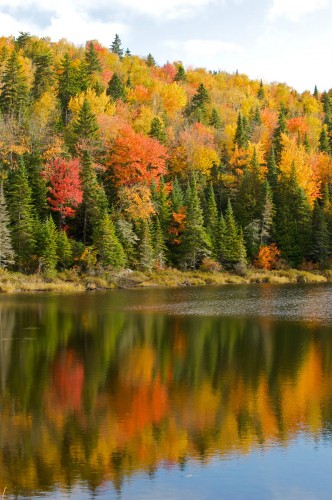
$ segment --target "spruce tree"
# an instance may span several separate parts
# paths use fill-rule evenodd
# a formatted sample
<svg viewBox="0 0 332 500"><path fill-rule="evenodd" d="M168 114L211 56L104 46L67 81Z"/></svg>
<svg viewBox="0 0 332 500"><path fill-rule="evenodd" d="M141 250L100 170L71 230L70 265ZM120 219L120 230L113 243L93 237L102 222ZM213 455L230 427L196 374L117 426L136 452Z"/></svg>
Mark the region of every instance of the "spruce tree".
<svg viewBox="0 0 332 500"><path fill-rule="evenodd" d="M221 217L220 230L220 261L225 268L234 269L237 264L245 264L246 251L243 238L242 230L239 229L234 217L233 210L229 198L225 213L224 220Z"/></svg>
<svg viewBox="0 0 332 500"><path fill-rule="evenodd" d="M212 254L213 258L217 258L218 254L219 228L218 213L213 186L211 181L210 183L206 201L205 220L205 225L207 233L211 242Z"/></svg>
<svg viewBox="0 0 332 500"><path fill-rule="evenodd" d="M211 243L204 227L203 213L198 195L196 181L193 174L190 184L188 186L186 194L186 225L182 237L182 242L181 246L182 252L182 266L185 268L195 269L201 262L204 257L210 255Z"/></svg>
<svg viewBox="0 0 332 500"><path fill-rule="evenodd" d="M140 233L139 250L139 266L142 270L146 271L150 271L153 267L155 262L155 255L152 242L151 228L148 220L142 220L141 223Z"/></svg>
<svg viewBox="0 0 332 500"><path fill-rule="evenodd" d="M14 264L15 253L12 246L10 230L9 229L10 220L8 212L4 192L3 185L3 181L4 180L0 179L0 268L5 268L9 266Z"/></svg>
<svg viewBox="0 0 332 500"><path fill-rule="evenodd" d="M157 139L161 144L165 144L167 138L163 123L160 118L156 117L154 117L151 123L151 127L149 132L148 135L153 138Z"/></svg>
<svg viewBox="0 0 332 500"><path fill-rule="evenodd" d="M146 62L148 67L155 67L156 65L156 64L155 60L151 54L150 52L147 57Z"/></svg>
<svg viewBox="0 0 332 500"><path fill-rule="evenodd" d="M29 91L25 74L17 52L13 49L11 56L10 56L6 65L2 79L2 87L0 97L0 110L3 115L10 115L19 120L23 118L29 102Z"/></svg>
<svg viewBox="0 0 332 500"><path fill-rule="evenodd" d="M237 126L234 138L234 144L238 146L240 148L246 149L248 148L249 138L246 119L245 121L243 116L239 113L237 121Z"/></svg>
<svg viewBox="0 0 332 500"><path fill-rule="evenodd" d="M122 43L118 34L116 34L114 39L112 43L110 48L112 53L114 53L118 55L121 60L123 57L123 50L121 47Z"/></svg>
<svg viewBox="0 0 332 500"><path fill-rule="evenodd" d="M182 81L182 82L186 81L186 73L184 68L181 62L177 66L177 72L174 78L174 81Z"/></svg>
<svg viewBox="0 0 332 500"><path fill-rule="evenodd" d="M31 189L28 182L28 176L22 159L16 170L12 172L8 180L8 206L10 215L11 223L12 244L17 257L16 260L19 271L28 270L31 265L31 258L34 253L35 247L34 222L31 194Z"/></svg>
<svg viewBox="0 0 332 500"><path fill-rule="evenodd" d="M35 70L31 93L34 100L36 100L40 98L44 92L49 91L55 81L55 77L53 67L53 58L51 52L47 52L42 54L37 55L35 61L36 68Z"/></svg>
<svg viewBox="0 0 332 500"><path fill-rule="evenodd" d="M167 250L165 243L164 234L160 222L158 215L154 220L152 234L153 251L154 255L154 259L159 269L165 267Z"/></svg>
<svg viewBox="0 0 332 500"><path fill-rule="evenodd" d="M94 42L90 41L85 52L85 60L87 67L87 73L90 75L94 73L95 72L101 72L102 68L101 62L95 49Z"/></svg>
<svg viewBox="0 0 332 500"><path fill-rule="evenodd" d="M265 246L271 243L275 232L274 229L274 224L276 212L275 207L273 201L273 196L272 191L267 181L265 184L265 199L261 221L260 236L260 244Z"/></svg>
<svg viewBox="0 0 332 500"><path fill-rule="evenodd" d="M282 136L287 133L286 121L285 116L285 112L283 108L282 108L279 113L277 126L276 127L273 134L272 143L274 148L275 160L277 165L279 165L281 158L282 151L283 147Z"/></svg>
<svg viewBox="0 0 332 500"><path fill-rule="evenodd" d="M241 221L241 225L245 227L254 220L259 220L261 216L264 200L264 194L263 183L260 177L260 167L257 156L256 149L254 149L253 155L250 164L250 168L246 169L240 184L237 196L236 205L236 211L237 219Z"/></svg>
<svg viewBox="0 0 332 500"><path fill-rule="evenodd" d="M206 115L207 111L206 106L210 99L209 95L207 90L201 82L198 88L196 93L193 97L190 105L188 108L188 115L195 120L199 122L204 122Z"/></svg>
<svg viewBox="0 0 332 500"><path fill-rule="evenodd" d="M66 53L60 63L59 73L58 80L58 96L60 101L62 114L62 118L65 125L69 122L69 116L68 105L71 98L79 93L82 89L82 79L79 71L73 64L68 53Z"/></svg>
<svg viewBox="0 0 332 500"><path fill-rule="evenodd" d="M213 127L217 130L221 129L222 127L222 122L220 117L219 114L215 108L213 108L211 114L210 120L209 121L209 125Z"/></svg>
<svg viewBox="0 0 332 500"><path fill-rule="evenodd" d="M95 116L92 111L88 100L85 98L79 112L77 120L73 124L73 130L75 141L76 142L82 139L85 141L92 141L97 139L99 135L99 127Z"/></svg>
<svg viewBox="0 0 332 500"><path fill-rule="evenodd" d="M312 240L311 253L313 261L323 266L326 266L329 254L329 236L328 225L326 217L324 212L317 199L315 202L312 219Z"/></svg>
<svg viewBox="0 0 332 500"><path fill-rule="evenodd" d="M278 186L278 169L276 164L274 150L273 146L272 145L270 152L267 163L267 180L272 191L274 203L276 201Z"/></svg>
<svg viewBox="0 0 332 500"><path fill-rule="evenodd" d="M58 232L55 224L53 219L50 215L42 225L41 235L41 239L38 251L39 256L42 270L48 273L54 272L57 264L58 258L57 252L58 236Z"/></svg>
<svg viewBox="0 0 332 500"><path fill-rule="evenodd" d="M263 100L265 98L265 94L262 79L260 82L259 88L257 92L257 97L258 99Z"/></svg>
<svg viewBox="0 0 332 500"><path fill-rule="evenodd" d="M329 154L331 154L331 150L329 141L326 129L326 125L324 125L321 131L319 139L319 150L322 152Z"/></svg>
<svg viewBox="0 0 332 500"><path fill-rule="evenodd" d="M107 91L106 89L106 94L110 96L115 101L120 99L124 101L125 101L126 95L126 91L124 86L118 74L114 73L111 79L108 84Z"/></svg>
<svg viewBox="0 0 332 500"><path fill-rule="evenodd" d="M60 269L65 269L69 267L72 263L72 246L70 241L65 230L60 230L57 234L57 247L56 249L58 265Z"/></svg>
<svg viewBox="0 0 332 500"><path fill-rule="evenodd" d="M111 266L114 268L122 268L125 266L126 260L125 254L122 246L117 237L114 225L108 213L106 211L102 216L99 222L94 229L93 244L97 254L98 261L105 267Z"/></svg>

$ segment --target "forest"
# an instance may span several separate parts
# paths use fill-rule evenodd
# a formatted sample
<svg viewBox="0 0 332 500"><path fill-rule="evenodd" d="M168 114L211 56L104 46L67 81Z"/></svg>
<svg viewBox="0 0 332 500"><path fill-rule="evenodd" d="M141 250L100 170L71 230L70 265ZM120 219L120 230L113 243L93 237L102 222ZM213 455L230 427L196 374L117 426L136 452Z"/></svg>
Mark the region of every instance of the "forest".
<svg viewBox="0 0 332 500"><path fill-rule="evenodd" d="M298 268L308 270L330 268L332 261L332 90L320 92L317 88L301 93L284 84L250 80L246 75L188 67L181 60L158 65L151 53L142 58L124 49L118 34L107 48L94 39L79 47L63 39L56 42L21 32L18 37L0 37L0 267L27 273L41 272L52 277L56 272L72 268L81 270L130 268L146 271L163 268L224 270L243 274L249 266L266 269Z"/></svg>

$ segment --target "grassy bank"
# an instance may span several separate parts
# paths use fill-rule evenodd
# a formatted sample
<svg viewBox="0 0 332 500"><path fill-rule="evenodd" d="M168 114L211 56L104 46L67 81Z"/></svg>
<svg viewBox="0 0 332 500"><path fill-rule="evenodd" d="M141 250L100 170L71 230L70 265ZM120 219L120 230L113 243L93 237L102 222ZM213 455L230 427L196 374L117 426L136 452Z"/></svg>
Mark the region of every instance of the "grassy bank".
<svg viewBox="0 0 332 500"><path fill-rule="evenodd" d="M0 270L0 293L37 292L74 293L102 289L119 288L168 287L210 285L265 283L279 284L294 283L317 283L332 282L332 271L318 271L310 272L291 269L270 271L258 270L249 270L242 276L225 272L182 271L175 269L167 269L149 272L129 271L99 273L98 276L78 273L73 271L66 271L51 277L40 274L28 275Z"/></svg>

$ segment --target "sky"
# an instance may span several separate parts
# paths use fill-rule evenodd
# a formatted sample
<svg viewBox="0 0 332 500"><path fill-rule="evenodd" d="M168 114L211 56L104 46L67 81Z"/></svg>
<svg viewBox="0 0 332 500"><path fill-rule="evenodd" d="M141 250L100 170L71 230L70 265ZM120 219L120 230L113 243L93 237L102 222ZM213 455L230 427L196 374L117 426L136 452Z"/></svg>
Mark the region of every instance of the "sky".
<svg viewBox="0 0 332 500"><path fill-rule="evenodd" d="M132 53L145 57L151 52L158 64L162 65L168 61L182 61L185 67L204 67L210 70L245 73L252 79L261 79L265 82L284 82L301 92L305 90L313 91L315 84L320 92L332 88L332 0L0 0L0 36L18 36L21 31L44 37L49 37L54 41L64 38L78 45L83 45L86 41L94 39L109 47L114 39L115 33L119 34L124 49L128 47Z"/></svg>

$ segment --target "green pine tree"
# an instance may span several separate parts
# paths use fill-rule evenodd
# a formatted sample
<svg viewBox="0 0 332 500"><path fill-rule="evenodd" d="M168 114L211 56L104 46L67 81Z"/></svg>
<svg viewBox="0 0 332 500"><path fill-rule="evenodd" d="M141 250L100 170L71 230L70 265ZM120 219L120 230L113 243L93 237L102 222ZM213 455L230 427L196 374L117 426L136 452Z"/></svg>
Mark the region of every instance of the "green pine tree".
<svg viewBox="0 0 332 500"><path fill-rule="evenodd" d="M95 49L94 42L90 41L87 46L85 53L85 60L87 67L87 73L90 75L94 73L95 72L101 72L102 68L101 62Z"/></svg>
<svg viewBox="0 0 332 500"><path fill-rule="evenodd" d="M216 259L218 255L219 235L219 228L218 213L213 186L211 181L210 183L207 198L205 214L205 225L209 238L211 242L212 252L212 256Z"/></svg>
<svg viewBox="0 0 332 500"><path fill-rule="evenodd" d="M276 127L273 134L272 143L274 148L275 160L277 164L278 165L279 165L283 148L283 145L282 136L287 133L287 128L286 123L285 112L283 108L282 108L279 113L277 126Z"/></svg>
<svg viewBox="0 0 332 500"><path fill-rule="evenodd" d="M154 221L152 233L152 239L154 255L154 259L159 269L160 268L164 268L167 258L166 257L167 252L167 248L165 242L163 231L160 222L158 215Z"/></svg>
<svg viewBox="0 0 332 500"><path fill-rule="evenodd" d="M19 59L17 51L13 50L11 55L8 60L2 78L2 87L0 97L0 110L3 115L10 115L20 120L24 117L29 101L29 90L26 77L24 73L23 67Z"/></svg>
<svg viewBox="0 0 332 500"><path fill-rule="evenodd" d="M152 53L149 53L146 59L147 66L150 67L155 67L156 65L156 64L155 60L151 54Z"/></svg>
<svg viewBox="0 0 332 500"><path fill-rule="evenodd" d="M209 125L213 127L217 130L220 130L222 127L222 122L218 112L215 107L214 109L213 107L211 114L210 120L209 121Z"/></svg>
<svg viewBox="0 0 332 500"><path fill-rule="evenodd" d="M320 135L319 140L319 150L322 152L329 154L331 154L331 150L329 141L326 128L326 125L323 125Z"/></svg>
<svg viewBox="0 0 332 500"><path fill-rule="evenodd" d="M10 220L8 212L4 192L3 185L3 181L1 178L0 183L0 268L5 268L9 266L14 264L15 260L15 254L12 246L10 230L9 229Z"/></svg>
<svg viewBox="0 0 332 500"><path fill-rule="evenodd" d="M35 246L34 222L33 211L31 196L31 189L28 182L28 176L23 161L21 161L19 166L16 170L12 172L8 180L8 206L10 215L11 223L12 244L16 255L16 263L20 271L27 270L30 268L32 263L31 258L34 254Z"/></svg>
<svg viewBox="0 0 332 500"><path fill-rule="evenodd" d="M155 262L155 254L152 243L152 238L150 224L146 219L141 222L140 234L139 249L139 266L142 270L146 271L150 271L153 267Z"/></svg>
<svg viewBox="0 0 332 500"><path fill-rule="evenodd" d="M95 141L99 136L99 127L95 116L92 111L88 100L85 98L79 112L77 120L73 124L73 128L74 140L76 144L79 140L90 141Z"/></svg>
<svg viewBox="0 0 332 500"><path fill-rule="evenodd" d="M315 202L312 219L312 249L311 253L313 261L325 267L327 263L329 254L329 239L328 223L324 212L317 199Z"/></svg>
<svg viewBox="0 0 332 500"><path fill-rule="evenodd" d="M60 269L65 269L69 267L72 263L72 246L70 241L65 230L61 230L57 232L57 247L56 249L58 265Z"/></svg>
<svg viewBox="0 0 332 500"><path fill-rule="evenodd" d="M60 63L58 81L58 97L60 101L63 122L66 126L69 121L69 114L68 105L71 98L78 94L82 89L82 80L80 70L76 68L70 58L69 54L66 53Z"/></svg>
<svg viewBox="0 0 332 500"><path fill-rule="evenodd" d="M265 182L265 199L261 221L260 234L260 245L266 246L270 244L275 233L274 228L274 223L275 219L276 211L273 201L273 196L272 191L268 182Z"/></svg>
<svg viewBox="0 0 332 500"><path fill-rule="evenodd" d="M118 239L115 231L115 227L108 213L105 212L102 216L98 224L95 225L94 230L93 243L94 247L97 252L98 260L105 267L111 266L113 268L124 268L126 261L125 253L121 244Z"/></svg>
<svg viewBox="0 0 332 500"><path fill-rule="evenodd" d="M55 76L53 68L53 57L51 52L47 52L42 54L37 55L35 62L36 67L31 92L33 99L37 100L41 97L43 93L50 90L55 80Z"/></svg>
<svg viewBox="0 0 332 500"><path fill-rule="evenodd" d="M126 92L125 87L122 82L118 74L114 73L111 79L108 84L107 91L106 89L106 94L110 96L114 101L121 99L121 100L125 101L126 97Z"/></svg>
<svg viewBox="0 0 332 500"><path fill-rule="evenodd" d="M123 57L123 50L121 47L122 43L120 38L118 34L116 34L114 39L112 43L110 48L112 53L114 53L118 55L121 60Z"/></svg>
<svg viewBox="0 0 332 500"><path fill-rule="evenodd" d="M240 148L247 149L248 147L249 139L248 132L246 129L246 123L243 118L241 114L242 113L239 113L237 121L237 126L234 138L234 144L236 145Z"/></svg>
<svg viewBox="0 0 332 500"><path fill-rule="evenodd" d="M174 78L174 81L178 81L182 82L186 81L186 73L184 68L182 64L183 63L179 63L178 65L177 63L177 72Z"/></svg>
<svg viewBox="0 0 332 500"><path fill-rule="evenodd" d="M259 88L257 92L257 98L261 100L264 100L265 96L265 93L262 80L260 82Z"/></svg>
<svg viewBox="0 0 332 500"><path fill-rule="evenodd" d="M230 200L228 202L224 218L224 222L220 221L220 260L224 268L233 269L238 265L245 265L246 251L244 243L242 230L239 229L234 216Z"/></svg>
<svg viewBox="0 0 332 500"><path fill-rule="evenodd" d="M203 214L200 201L198 195L195 177L193 176L186 192L186 225L182 237L182 242L181 246L182 254L182 267L192 269L196 269L203 259L205 257L210 255L211 244L208 235L204 226Z"/></svg>
<svg viewBox="0 0 332 500"><path fill-rule="evenodd" d="M161 119L157 117L154 117L151 123L151 127L149 132L148 135L153 138L157 139L161 144L165 144L167 138L165 130L164 125Z"/></svg>
<svg viewBox="0 0 332 500"><path fill-rule="evenodd" d="M50 215L42 225L41 235L41 239L38 251L42 271L49 273L54 273L58 260L57 250L58 238L58 232L55 224L53 219Z"/></svg>

